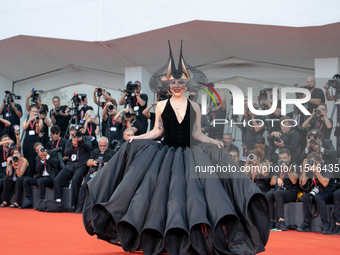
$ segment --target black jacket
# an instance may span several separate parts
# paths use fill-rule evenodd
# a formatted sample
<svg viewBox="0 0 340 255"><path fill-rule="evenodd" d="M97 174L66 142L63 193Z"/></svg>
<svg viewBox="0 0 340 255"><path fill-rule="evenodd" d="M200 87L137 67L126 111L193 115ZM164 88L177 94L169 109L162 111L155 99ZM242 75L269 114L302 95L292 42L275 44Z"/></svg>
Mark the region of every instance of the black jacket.
<svg viewBox="0 0 340 255"><path fill-rule="evenodd" d="M335 164L336 162L337 153L333 145L331 140L327 139L323 139L322 143L321 148L324 148L324 152L320 154L322 154L322 158L324 162L324 164ZM316 151L312 148L310 148L310 149L307 153L305 149L304 149L302 154L301 157L301 162L306 158L308 154Z"/></svg>
<svg viewBox="0 0 340 255"><path fill-rule="evenodd" d="M54 179L57 175L60 169L59 166L59 162L57 152L53 150L47 150L47 153L51 156L47 159L46 160L46 170L51 178ZM38 173L37 178L43 177L42 174L44 170L44 162L42 162L40 157L38 155L36 158L36 172Z"/></svg>
<svg viewBox="0 0 340 255"><path fill-rule="evenodd" d="M65 156L69 156L69 158L65 167L65 168L74 172L80 167L86 166L87 161L89 158L92 147L91 139L87 136L83 136L81 141L78 144L77 148L74 147L71 140L68 140L65 147L64 154ZM72 157L73 153L74 154L76 155L76 158L73 162Z"/></svg>

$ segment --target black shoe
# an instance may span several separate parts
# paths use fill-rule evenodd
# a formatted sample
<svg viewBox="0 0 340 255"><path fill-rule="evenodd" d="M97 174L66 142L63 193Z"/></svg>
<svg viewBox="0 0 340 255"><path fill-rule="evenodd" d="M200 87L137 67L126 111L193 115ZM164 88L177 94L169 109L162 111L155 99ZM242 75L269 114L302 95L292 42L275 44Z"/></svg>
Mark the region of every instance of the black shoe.
<svg viewBox="0 0 340 255"><path fill-rule="evenodd" d="M22 206L18 207L21 209L29 209L33 208L33 207L32 203L27 203L29 202L26 203Z"/></svg>
<svg viewBox="0 0 340 255"><path fill-rule="evenodd" d="M270 224L270 229L275 229L276 227L276 222L275 221L271 221Z"/></svg>
<svg viewBox="0 0 340 255"><path fill-rule="evenodd" d="M336 235L340 235L340 225L335 225L335 229L333 230L332 234Z"/></svg>
<svg viewBox="0 0 340 255"><path fill-rule="evenodd" d="M76 214L81 214L83 210L81 209L83 208L78 206L76 210L75 211Z"/></svg>
<svg viewBox="0 0 340 255"><path fill-rule="evenodd" d="M323 225L323 229L322 234L330 235L331 234L330 227L329 223L328 222L324 222Z"/></svg>
<svg viewBox="0 0 340 255"><path fill-rule="evenodd" d="M300 227L297 228L297 231L302 232L309 232L311 231L310 222L307 220L305 220Z"/></svg>
<svg viewBox="0 0 340 255"><path fill-rule="evenodd" d="M288 229L284 220L283 221L279 221L279 229L281 229L281 231L287 231Z"/></svg>

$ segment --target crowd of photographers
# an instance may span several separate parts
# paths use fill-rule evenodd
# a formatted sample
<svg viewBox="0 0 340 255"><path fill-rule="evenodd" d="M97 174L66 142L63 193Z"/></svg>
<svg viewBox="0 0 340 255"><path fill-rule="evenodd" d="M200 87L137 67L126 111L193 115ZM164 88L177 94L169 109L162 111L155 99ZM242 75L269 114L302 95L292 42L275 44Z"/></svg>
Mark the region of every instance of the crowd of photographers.
<svg viewBox="0 0 340 255"><path fill-rule="evenodd" d="M94 90L94 103L102 110L100 116L94 114L93 107L89 106L86 94L74 94L72 106L61 105L59 96L52 97L53 108L49 110L47 106L41 103L40 91L33 91L26 97L26 108L29 113L27 117L22 123L24 138L20 139L20 126L23 115L21 106L14 101L19 97L6 90L4 100L0 108L0 131L1 139L0 143L1 165L0 177L1 207L32 208L31 185L37 186L39 191L38 197L42 202L45 198L45 187L53 188L55 201L61 203L63 198L63 187L71 185L72 198L70 211L81 213L85 198L85 185L106 163L129 137L145 133L150 119L150 130L155 120L153 109L157 102L170 97L168 92L158 96L157 101L148 105L148 96L141 93L141 82L128 83L122 96L118 101L111 97L110 93L99 87ZM304 223L296 229L303 232L311 231L311 222L316 210L321 216L324 234L340 234L340 188L336 178L339 168L337 163L338 153L330 139L333 129L336 137L340 135L329 117L323 90L315 87L316 83L314 77L307 77L306 86L311 92L311 99L304 105L313 115L305 116L297 107L285 116L281 116L281 101L276 102L276 110L268 116L257 116L250 111L247 98L244 100L245 111L237 126L241 130L243 146L239 147L234 144L233 132L224 133L225 127L221 125L212 125L215 119L227 119L226 99L222 89L218 91L220 98L208 109L208 113L201 118L201 127L203 132L212 138L223 140L226 148L233 159L246 173L267 197L272 220L271 227L286 231L287 227L285 222L284 203L299 201L303 202ZM272 108L272 89L264 89L259 94L255 108L264 110ZM336 226L332 230L327 215L327 204L334 204ZM338 101L338 97L330 94L329 90L333 85L326 83L325 88L327 100ZM189 100L197 101L199 92L193 88L188 95ZM272 119L272 126L264 125L264 118ZM24 205L21 200L23 191L27 201ZM14 189L15 195L11 204L10 195ZM297 98L304 98L304 94L296 93ZM123 110L117 110L117 101ZM242 125L244 120L251 125ZM293 126L293 119L297 125ZM238 120L237 116L232 117Z"/></svg>

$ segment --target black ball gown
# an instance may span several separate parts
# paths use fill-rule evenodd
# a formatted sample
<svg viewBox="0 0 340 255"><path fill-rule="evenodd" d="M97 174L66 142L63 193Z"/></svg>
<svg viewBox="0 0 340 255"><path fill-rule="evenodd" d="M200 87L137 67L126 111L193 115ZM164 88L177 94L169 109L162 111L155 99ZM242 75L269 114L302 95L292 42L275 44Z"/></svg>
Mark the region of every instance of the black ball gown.
<svg viewBox="0 0 340 255"><path fill-rule="evenodd" d="M120 245L126 251L132 252L140 249L146 254L157 254L166 252L170 254L254 254L263 251L269 237L270 219L266 198L253 182L243 172L209 173L196 172L196 166L202 167L215 166L233 166L238 168L225 148L219 149L216 145L205 143L197 144L190 148L191 132L196 114L188 100L186 113L183 121L179 123L173 109L168 101L162 115L164 127L164 140L162 145L151 140L135 140L131 143L126 142L112 158L87 185L87 196L83 212L83 222L87 232L113 244Z"/></svg>

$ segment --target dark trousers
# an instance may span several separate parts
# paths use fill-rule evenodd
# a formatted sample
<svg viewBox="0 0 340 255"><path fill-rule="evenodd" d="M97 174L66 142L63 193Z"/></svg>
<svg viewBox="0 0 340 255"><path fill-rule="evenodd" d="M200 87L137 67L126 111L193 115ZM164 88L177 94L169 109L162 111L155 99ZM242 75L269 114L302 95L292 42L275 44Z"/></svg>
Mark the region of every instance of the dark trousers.
<svg viewBox="0 0 340 255"><path fill-rule="evenodd" d="M39 198L41 199L45 199L45 187L53 188L53 182L52 178L48 176L43 176L45 177L35 178L26 178L24 181L24 186L25 194L26 198L31 198L32 196L31 186L37 186L39 190Z"/></svg>
<svg viewBox="0 0 340 255"><path fill-rule="evenodd" d="M66 169L62 169L54 180L54 193L55 199L62 199L63 193L63 188L66 183L70 180L72 180L71 186L72 194L72 199L71 203L73 207L77 206L79 194L79 190L81 185L82 179L86 174L88 170L88 168L85 164L85 166L78 167L74 173L73 171Z"/></svg>
<svg viewBox="0 0 340 255"><path fill-rule="evenodd" d="M340 189L336 191L335 191L333 195L334 199L334 214L335 220L336 222L340 223Z"/></svg>
<svg viewBox="0 0 340 255"><path fill-rule="evenodd" d="M81 187L80 189L79 196L78 205L77 203L77 208L83 208L84 204L85 204L86 196L86 185L88 181L92 179L90 176L87 176L84 181L84 182Z"/></svg>
<svg viewBox="0 0 340 255"><path fill-rule="evenodd" d="M327 204L331 204L333 199L333 195L332 193L324 192L319 192L321 193L317 193L314 197L308 194L306 194L301 198L303 202L303 204L304 220L308 220L311 221L311 216L312 218L311 211L311 206L314 198L317 210L320 215L322 222L327 222L328 224L327 211Z"/></svg>
<svg viewBox="0 0 340 255"><path fill-rule="evenodd" d="M15 188L15 201L13 202L17 202L20 206L21 205L22 199L23 189L23 185L24 179L29 178L26 176L21 176L23 177L18 177L16 181L15 182L11 179L7 177L4 178L3 185L3 201L7 201L9 203L11 191Z"/></svg>
<svg viewBox="0 0 340 255"><path fill-rule="evenodd" d="M297 196L296 192L289 190L278 190L274 191L269 191L266 195L266 196L269 206L270 215L272 220L275 220L275 214L274 201L275 203L276 211L278 218L284 218L284 203L293 202L297 201L296 200Z"/></svg>

